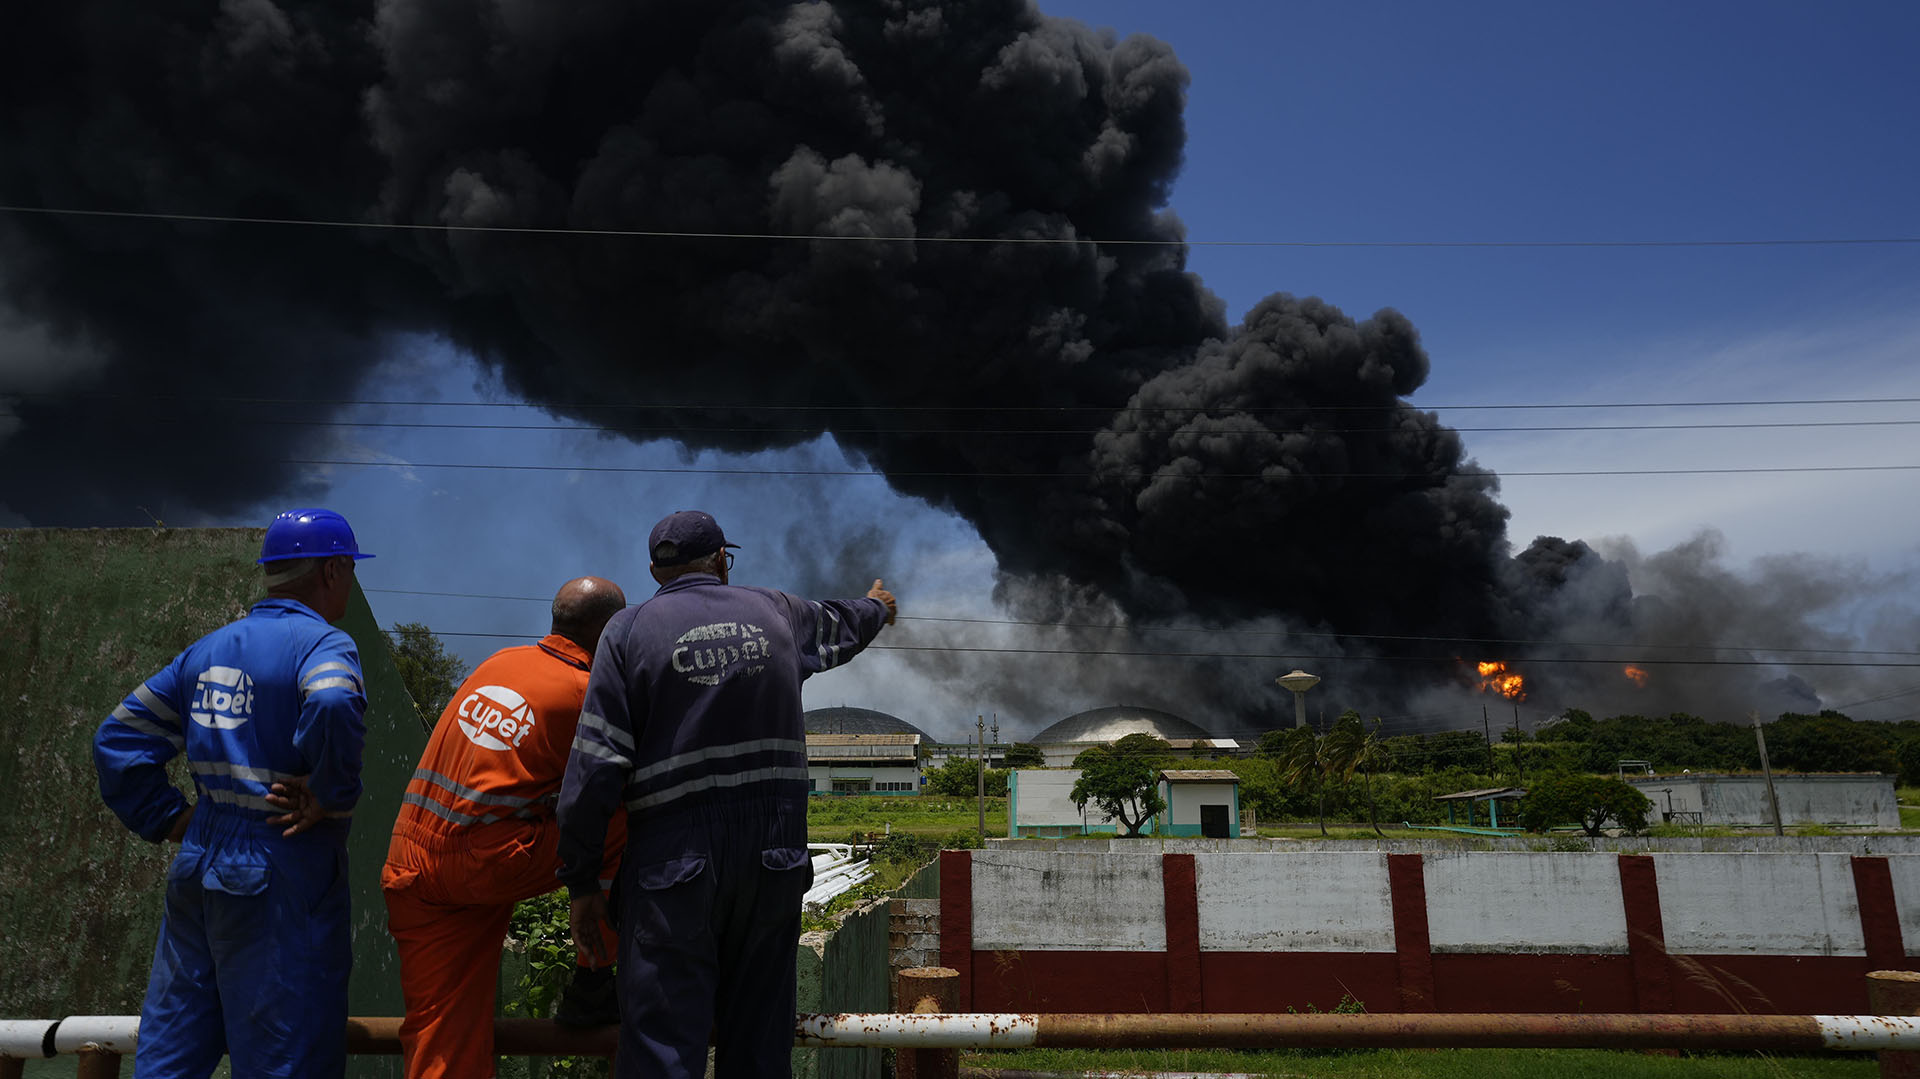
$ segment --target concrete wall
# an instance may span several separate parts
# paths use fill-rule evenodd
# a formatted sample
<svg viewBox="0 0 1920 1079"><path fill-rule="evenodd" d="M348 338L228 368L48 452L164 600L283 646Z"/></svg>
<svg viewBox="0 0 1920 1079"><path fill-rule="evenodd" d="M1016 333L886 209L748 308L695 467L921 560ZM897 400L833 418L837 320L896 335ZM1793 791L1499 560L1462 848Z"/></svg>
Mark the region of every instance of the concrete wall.
<svg viewBox="0 0 1920 1079"><path fill-rule="evenodd" d="M1247 837L1225 840L1194 837L1145 836L1141 837L1093 836L1081 838L988 838L988 848L1012 847L1027 850L1149 853L1359 851L1444 854L1462 851L1550 852L1578 844L1594 852L1631 853L1741 852L1773 853L1920 854L1920 835L1891 835L1871 834L1775 837L1770 834L1700 837L1606 837L1594 839L1575 836L1454 836L1425 838L1307 839Z"/></svg>
<svg viewBox="0 0 1920 1079"><path fill-rule="evenodd" d="M1350 995L1372 1011L1849 1013L1866 1010L1865 975L1870 969L1911 968L1920 952L1920 855L1685 853L1653 854L1453 851L1406 855L1377 850L1254 852L1243 849L1124 853L1038 849L1013 844L942 854L941 963L961 970L967 1009L986 1011L1265 1011L1333 1007Z"/></svg>
<svg viewBox="0 0 1920 1079"><path fill-rule="evenodd" d="M1783 825L1807 823L1853 827L1900 828L1893 776L1878 774L1787 774L1773 777ZM1700 812L1704 824L1730 826L1765 826L1774 823L1764 775L1694 775L1629 777L1627 781L1652 799L1655 812Z"/></svg>

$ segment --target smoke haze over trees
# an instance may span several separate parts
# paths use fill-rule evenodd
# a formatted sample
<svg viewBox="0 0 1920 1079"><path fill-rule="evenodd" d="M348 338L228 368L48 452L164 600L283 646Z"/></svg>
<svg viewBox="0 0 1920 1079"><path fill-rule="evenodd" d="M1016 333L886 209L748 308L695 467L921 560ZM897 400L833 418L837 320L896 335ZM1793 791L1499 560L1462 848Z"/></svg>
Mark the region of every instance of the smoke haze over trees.
<svg viewBox="0 0 1920 1079"><path fill-rule="evenodd" d="M1469 460L1458 434L1406 401L1428 377L1429 359L1411 322L1391 309L1357 319L1317 299L1277 292L1229 327L1221 303L1185 265L1184 228L1166 205L1182 160L1187 69L1165 44L1045 17L1023 0L975 2L478 5L432 0L344 3L157 0L103 19L79 6L38 5L15 14L0 52L0 199L11 205L441 227L387 230L0 214L0 465L5 509L34 524L127 524L157 490L202 512L234 512L312 488L289 427L256 420L315 416L315 408L239 403L341 401L404 333L445 338L553 415L694 448L746 451L797 445L826 433L908 495L964 517L996 554L1003 602L1021 618L1107 612L1130 621L1324 632L1307 644L1373 707L1416 700L1421 686L1473 691L1472 662L1490 649L1518 659L1569 655L1557 640L1717 641L1736 624L1786 648L1830 645L1797 608L1746 602L1755 592L1713 577L1712 551L1657 557L1640 566L1674 587L1659 604L1631 594L1624 567L1582 543L1545 538L1513 558L1496 479ZM1141 677L1145 703L1173 705L1217 684L1264 686L1269 662L1225 654L1175 678ZM1528 673L1570 690L1629 692L1617 669L1545 668ZM1748 686L1758 667L1698 682L1700 697ZM1784 681L1769 692L1802 710L1820 703L1808 684ZM1801 595L1831 598L1836 582L1782 568ZM1240 690L1228 707L1244 721L1269 705ZM606 230L653 235L552 234L491 229Z"/></svg>

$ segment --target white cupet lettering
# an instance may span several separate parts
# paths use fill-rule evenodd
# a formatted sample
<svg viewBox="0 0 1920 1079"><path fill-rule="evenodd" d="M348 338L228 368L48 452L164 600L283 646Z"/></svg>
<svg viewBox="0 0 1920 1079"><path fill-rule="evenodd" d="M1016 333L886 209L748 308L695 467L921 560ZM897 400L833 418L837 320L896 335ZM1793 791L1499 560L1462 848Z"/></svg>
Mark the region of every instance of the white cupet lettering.
<svg viewBox="0 0 1920 1079"><path fill-rule="evenodd" d="M529 702L517 691L505 686L489 685L480 688L462 700L456 711L457 721L463 734L476 746L489 750L502 751L518 747L537 725L537 718Z"/></svg>

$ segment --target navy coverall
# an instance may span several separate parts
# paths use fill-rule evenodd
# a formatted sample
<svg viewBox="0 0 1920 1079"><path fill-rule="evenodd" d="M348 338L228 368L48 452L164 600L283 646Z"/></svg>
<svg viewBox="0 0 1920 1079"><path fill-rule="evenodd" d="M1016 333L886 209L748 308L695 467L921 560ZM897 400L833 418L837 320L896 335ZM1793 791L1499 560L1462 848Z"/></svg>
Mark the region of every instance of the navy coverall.
<svg viewBox="0 0 1920 1079"><path fill-rule="evenodd" d="M169 870L164 916L141 1018L134 1072L144 1078L205 1077L229 1053L234 1076L342 1076L347 982L351 961L346 870L347 813L359 798L366 701L359 659L352 639L297 600L270 599L254 605L247 616L200 639L130 694L97 729L93 756L104 801L129 828L148 840L161 840L189 802L167 779L166 763L183 750L198 793L191 822ZM302 776L330 817L299 835L284 838L266 819L280 814L264 800L271 783Z"/></svg>
<svg viewBox="0 0 1920 1079"><path fill-rule="evenodd" d="M558 801L563 880L575 896L600 890L597 880L607 819L623 803L628 809L628 840L619 876L619 999L623 1016L617 1061L620 1078L703 1076L710 1033L717 1039L716 1075L789 1075L795 1003L795 961L801 901L813 878L806 843L808 777L801 700L802 680L851 659L878 634L889 612L877 598L816 602L768 589L723 585L716 576L695 573L675 578L644 603L615 614L602 635Z"/></svg>

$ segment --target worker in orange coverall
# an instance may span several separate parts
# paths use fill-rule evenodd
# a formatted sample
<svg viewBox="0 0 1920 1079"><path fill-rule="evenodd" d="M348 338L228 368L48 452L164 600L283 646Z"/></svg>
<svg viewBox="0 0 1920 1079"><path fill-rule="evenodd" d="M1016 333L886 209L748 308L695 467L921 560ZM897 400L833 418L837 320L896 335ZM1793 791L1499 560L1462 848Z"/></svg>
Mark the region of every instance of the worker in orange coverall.
<svg viewBox="0 0 1920 1079"><path fill-rule="evenodd" d="M406 1076L481 1079L495 1075L492 1029L501 950L515 902L556 890L559 861L555 806L601 630L627 602L619 586L601 578L581 577L563 585L553 600L551 633L535 644L505 649L486 659L460 686L438 723L404 797L381 879L392 933L398 945L406 1015L400 1030ZM585 948L554 1018L565 1024L587 1026L618 1022L612 967L593 969ZM601 888L609 888L627 829L621 819L617 837L609 831Z"/></svg>

